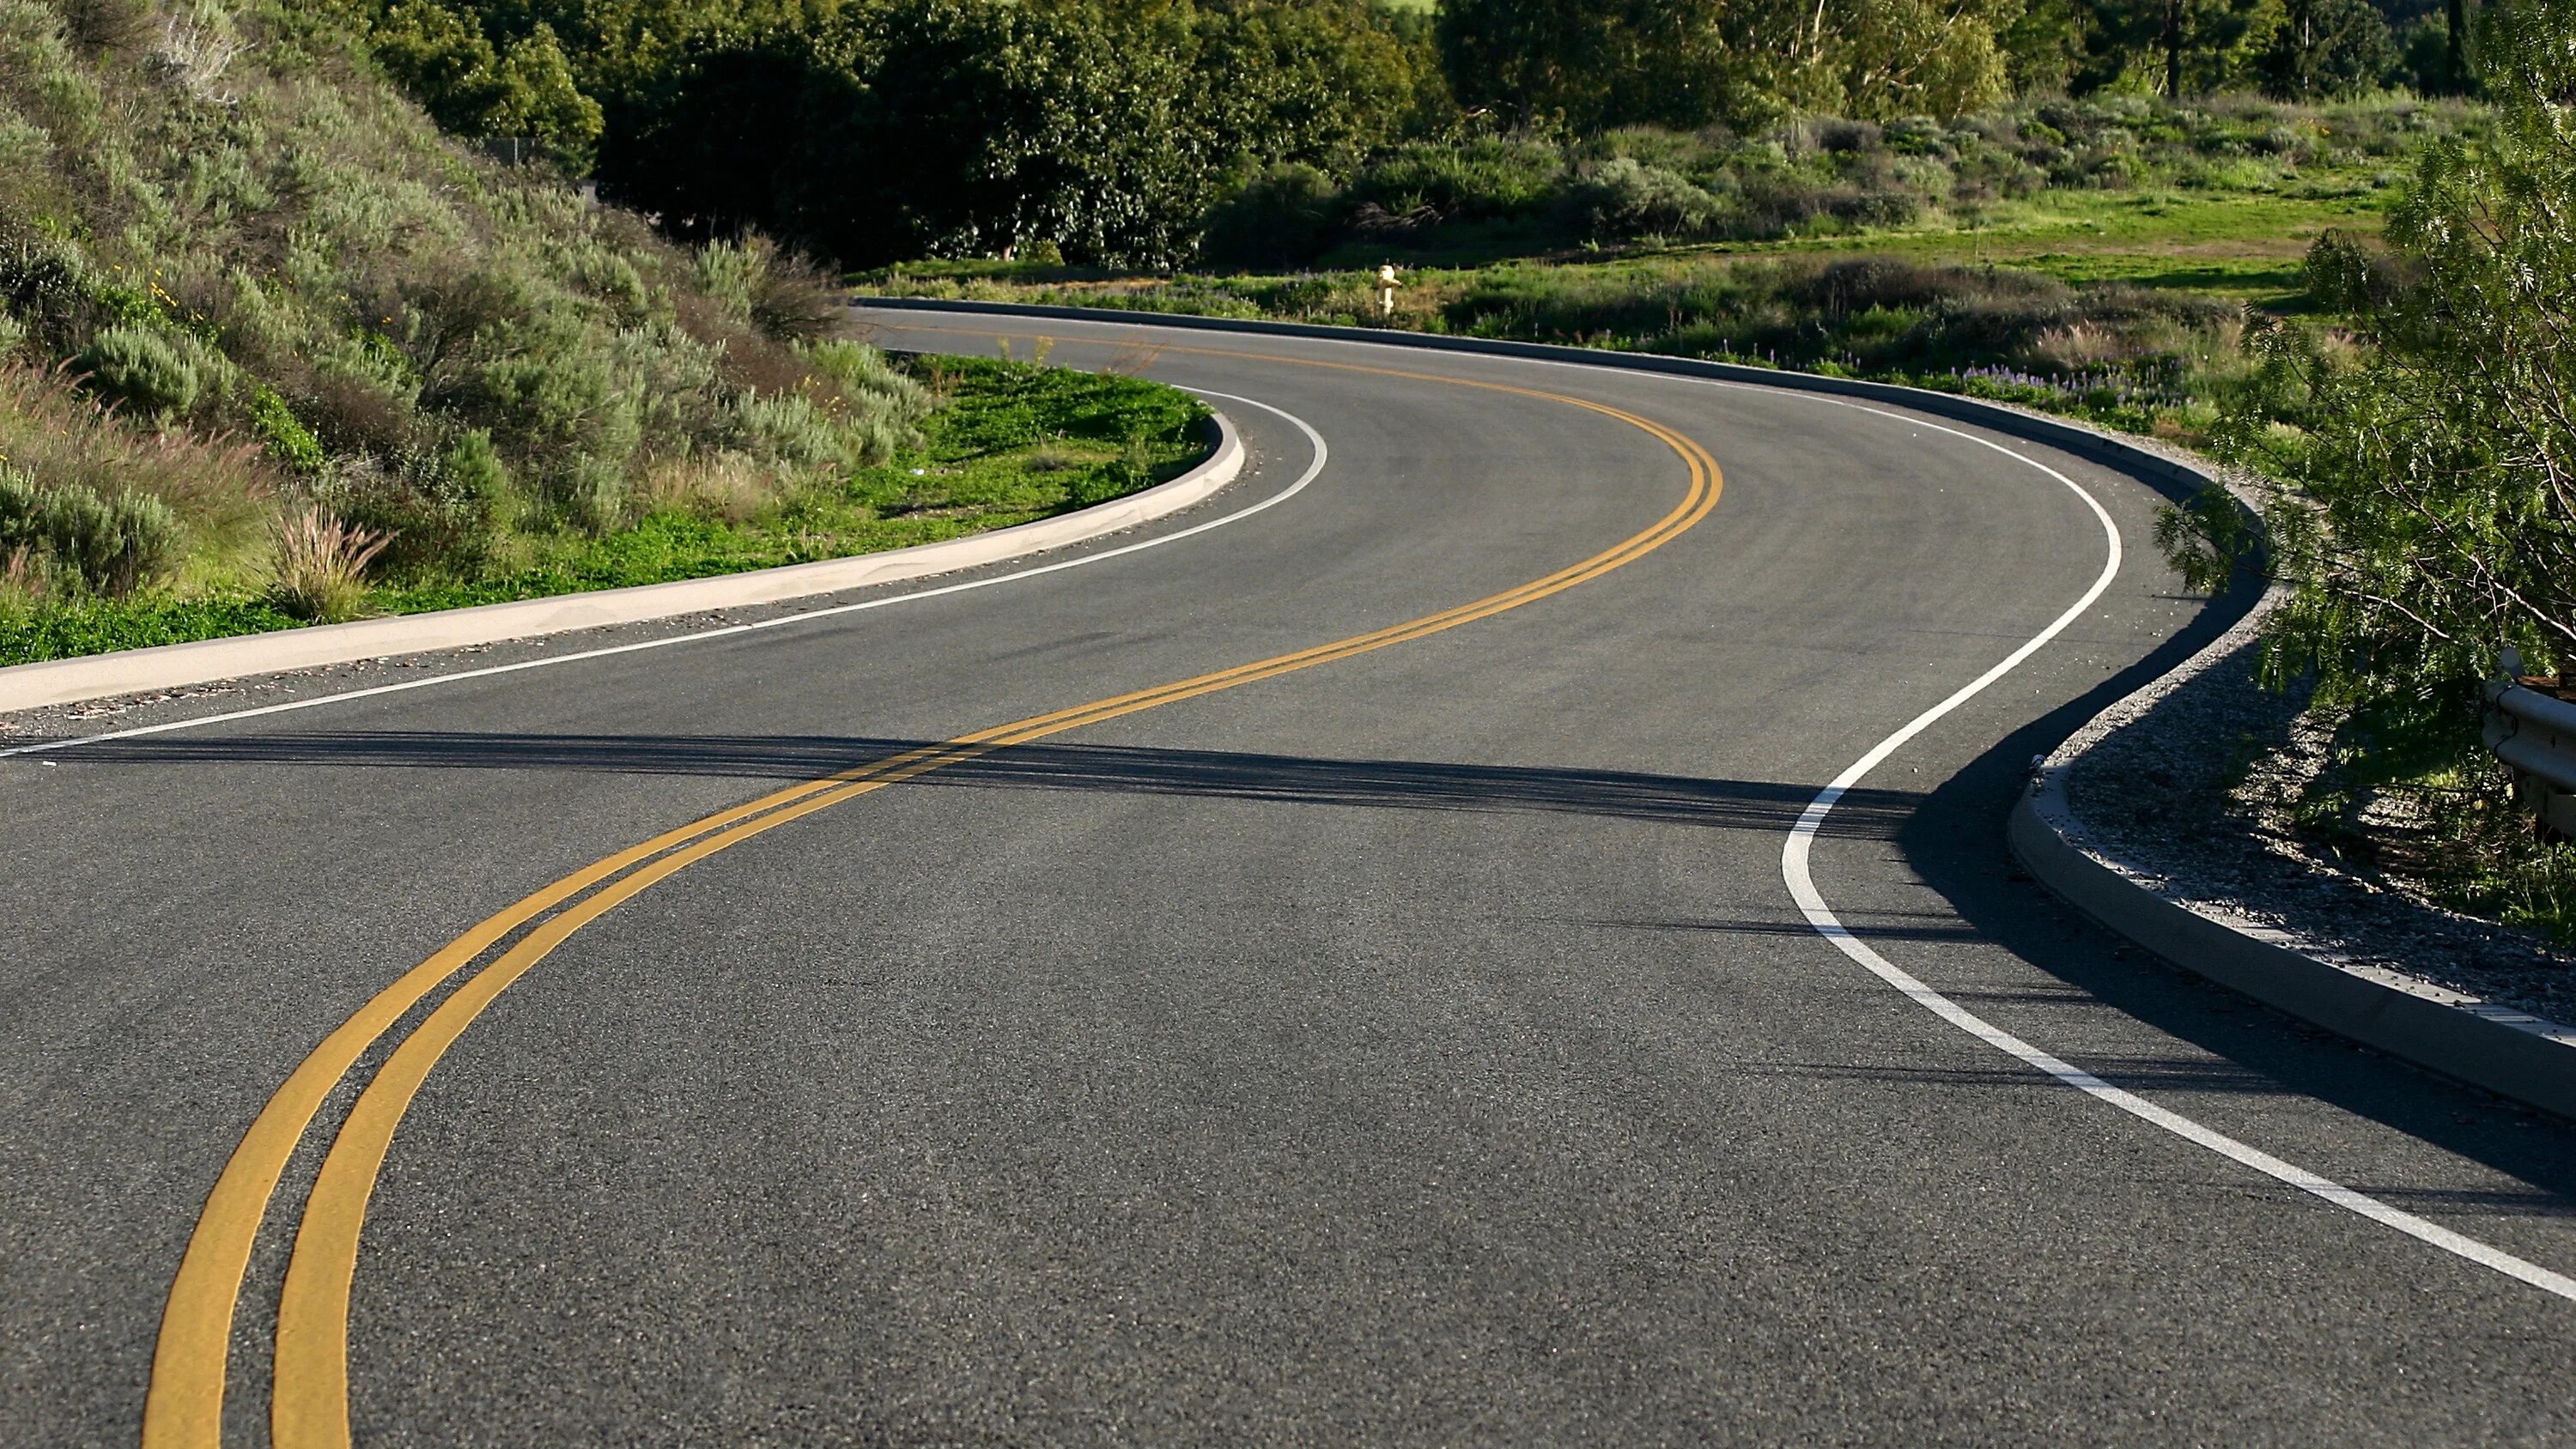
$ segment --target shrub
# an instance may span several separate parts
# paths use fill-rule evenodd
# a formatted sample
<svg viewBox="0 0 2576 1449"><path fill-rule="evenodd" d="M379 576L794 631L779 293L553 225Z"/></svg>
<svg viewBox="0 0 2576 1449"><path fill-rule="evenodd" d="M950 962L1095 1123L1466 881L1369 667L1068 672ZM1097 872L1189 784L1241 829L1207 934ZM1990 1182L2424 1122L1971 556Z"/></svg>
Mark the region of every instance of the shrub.
<svg viewBox="0 0 2576 1449"><path fill-rule="evenodd" d="M92 387L157 419L189 412L209 386L208 373L215 370L203 348L154 330L130 326L112 326L97 332L79 359L89 373Z"/></svg>
<svg viewBox="0 0 2576 1449"><path fill-rule="evenodd" d="M769 239L754 232L738 240L717 240L698 250L693 263L698 286L733 315L776 341L805 341L824 335L842 320L846 306L840 289L812 260L782 249Z"/></svg>
<svg viewBox="0 0 2576 1449"><path fill-rule="evenodd" d="M774 394L747 399L739 408L741 446L752 453L798 469L855 467L860 461L860 441L836 423L823 408L802 394Z"/></svg>
<svg viewBox="0 0 2576 1449"><path fill-rule="evenodd" d="M1207 219L1201 255L1216 263L1251 266L1292 264L1320 253L1340 202L1340 191L1321 169L1304 163L1281 163L1257 174L1213 208Z"/></svg>
<svg viewBox="0 0 2576 1449"><path fill-rule="evenodd" d="M143 0L59 0L66 33L83 51L132 53L142 48L151 33L151 6Z"/></svg>
<svg viewBox="0 0 2576 1449"><path fill-rule="evenodd" d="M16 469L0 468L0 557L31 559L44 576L67 588L120 598L166 573L177 559L182 533L175 513L158 499L128 491L107 499L84 486L43 487Z"/></svg>
<svg viewBox="0 0 2576 1449"><path fill-rule="evenodd" d="M134 490L169 504L186 522L191 545L216 557L256 549L264 533L276 480L254 444L209 441L177 428L146 430L128 424L74 384L70 371L0 365L0 453L30 476L54 486L81 486L103 495Z"/></svg>
<svg viewBox="0 0 2576 1449"><path fill-rule="evenodd" d="M1398 148L1360 174L1350 190L1354 201L1374 203L1391 214L1402 215L1427 206L1444 218L1473 220L1524 216L1539 212L1553 201L1565 170L1565 157L1558 147L1532 137L1481 137L1458 143L1416 143Z"/></svg>
<svg viewBox="0 0 2576 1449"><path fill-rule="evenodd" d="M461 441L446 449L424 448L389 462L371 458L342 459L315 489L316 501L335 517L381 541L385 573L398 579L467 578L476 575L495 555L508 499L496 475L479 465L492 461L488 445Z"/></svg>
<svg viewBox="0 0 2576 1449"><path fill-rule="evenodd" d="M274 389L262 384L253 393L247 409L252 434L259 438L270 456L297 473L308 475L319 473L326 459L319 441L302 425Z"/></svg>
<svg viewBox="0 0 2576 1449"><path fill-rule="evenodd" d="M1677 237L1702 235L1715 227L1721 209L1716 197L1672 171L1622 156L1601 164L1592 174L1569 189L1566 203L1581 227L1598 237L1632 237L1651 233Z"/></svg>

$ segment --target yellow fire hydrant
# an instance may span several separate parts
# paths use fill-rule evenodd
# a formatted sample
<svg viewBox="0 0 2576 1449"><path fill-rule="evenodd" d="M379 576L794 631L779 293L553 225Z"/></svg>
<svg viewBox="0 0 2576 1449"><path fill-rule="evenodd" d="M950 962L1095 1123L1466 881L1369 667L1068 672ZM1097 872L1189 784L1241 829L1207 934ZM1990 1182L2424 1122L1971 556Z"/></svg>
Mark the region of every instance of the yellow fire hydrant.
<svg viewBox="0 0 2576 1449"><path fill-rule="evenodd" d="M1395 266L1391 263L1383 263L1378 270L1377 275L1382 317L1391 319L1394 305L1395 288L1399 285Z"/></svg>

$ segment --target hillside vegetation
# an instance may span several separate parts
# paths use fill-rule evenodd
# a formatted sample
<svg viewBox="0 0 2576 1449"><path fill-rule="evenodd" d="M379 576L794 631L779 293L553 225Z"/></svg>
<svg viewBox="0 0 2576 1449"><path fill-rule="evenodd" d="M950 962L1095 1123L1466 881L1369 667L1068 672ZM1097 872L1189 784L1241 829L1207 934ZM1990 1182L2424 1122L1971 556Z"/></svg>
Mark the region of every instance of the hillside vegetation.
<svg viewBox="0 0 2576 1449"><path fill-rule="evenodd" d="M2459 102L2390 97L2308 106L2244 96L2177 104L2138 95L2023 103L1945 123L1788 119L1748 138L1632 127L1581 140L1411 144L1373 159L1345 188L1287 167L1218 208L1208 244L1273 264L1166 277L994 261L914 261L861 276L872 290L1274 317L1609 346L1866 374L1976 391L2184 439L2201 437L2247 364L2239 349L2247 305L2305 306L2304 249L2331 229L2373 233L2426 145L2477 131L2484 113ZM1408 261L1392 316L1379 317L1374 261Z"/></svg>
<svg viewBox="0 0 2576 1449"><path fill-rule="evenodd" d="M503 168L459 146L384 78L343 20L297 7L155 9L137 0L0 0L0 662L402 608L696 573L906 542L1052 511L1175 462L1197 409L1175 395L1121 378L1038 392L949 368L927 381L833 332L843 317L838 290L818 271L757 237L675 246L633 213L593 203L547 168ZM967 498L940 443L1042 398L1049 437L1097 412L1119 419L1106 433ZM1029 452L1036 436L976 456Z"/></svg>

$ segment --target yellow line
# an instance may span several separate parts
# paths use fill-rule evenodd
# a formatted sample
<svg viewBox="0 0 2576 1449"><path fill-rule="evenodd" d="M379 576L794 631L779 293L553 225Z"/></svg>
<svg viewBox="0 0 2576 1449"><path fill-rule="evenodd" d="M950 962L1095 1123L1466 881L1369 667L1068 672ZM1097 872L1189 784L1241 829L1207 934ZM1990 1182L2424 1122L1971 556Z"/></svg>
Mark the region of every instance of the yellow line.
<svg viewBox="0 0 2576 1449"><path fill-rule="evenodd" d="M396 1126L430 1068L482 1008L580 926L687 865L777 825L894 783L1014 744L1398 643L1514 608L1621 566L1699 521L1714 506L1723 482L1714 463L1693 441L1642 418L1594 402L1504 385L1343 364L1311 364L1509 392L1570 404L1633 424L1674 448L1691 470L1691 490L1682 502L1650 528L1578 564L1485 599L1367 634L977 732L793 786L656 836L574 873L487 919L384 989L316 1048L265 1106L220 1174L173 1281L156 1350L143 1430L145 1449L218 1449L230 1327L252 1245L287 1160L336 1084L403 1014L512 932L604 881L611 884L539 926L441 1003L377 1073L340 1131L304 1213L280 1309L271 1430L279 1449L346 1444L346 1314L365 1203Z"/></svg>

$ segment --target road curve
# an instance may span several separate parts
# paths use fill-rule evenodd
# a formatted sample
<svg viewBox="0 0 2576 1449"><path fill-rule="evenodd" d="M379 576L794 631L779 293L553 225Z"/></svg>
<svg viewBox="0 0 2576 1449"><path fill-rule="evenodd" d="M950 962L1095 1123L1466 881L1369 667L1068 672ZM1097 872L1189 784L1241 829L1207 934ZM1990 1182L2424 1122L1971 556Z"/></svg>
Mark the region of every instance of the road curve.
<svg viewBox="0 0 2576 1449"><path fill-rule="evenodd" d="M2145 543L2157 496L2131 477L1949 421L1692 379L1276 337L880 312L886 345L1119 365L1224 395L1257 466L1216 499L1042 573L744 633L0 760L0 1442L367 1444L2542 1443L2576 1431L2576 1133L2357 1050L2119 950L2011 869L2000 824L2029 757L2225 621L2177 591Z"/></svg>

